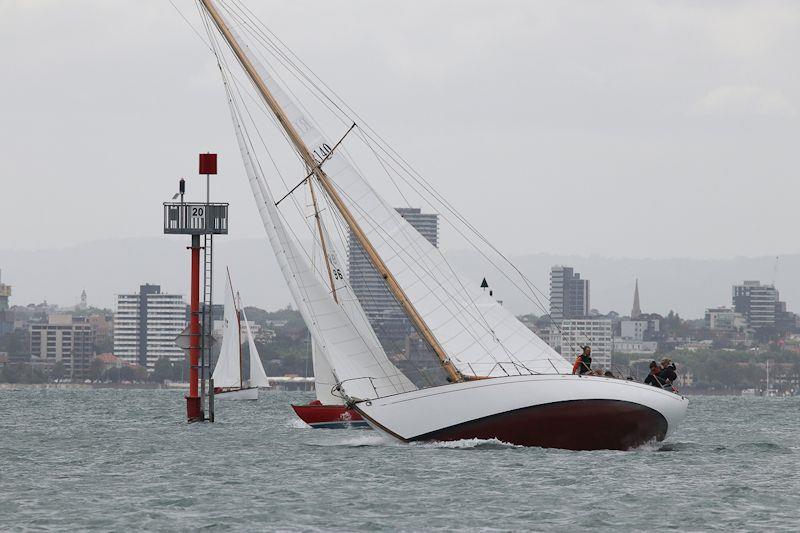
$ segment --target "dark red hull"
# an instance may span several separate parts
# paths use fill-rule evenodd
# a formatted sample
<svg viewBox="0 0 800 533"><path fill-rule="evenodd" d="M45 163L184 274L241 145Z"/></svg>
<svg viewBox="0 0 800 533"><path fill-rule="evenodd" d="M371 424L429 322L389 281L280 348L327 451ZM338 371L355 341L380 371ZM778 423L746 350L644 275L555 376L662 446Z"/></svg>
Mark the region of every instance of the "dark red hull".
<svg viewBox="0 0 800 533"><path fill-rule="evenodd" d="M574 450L597 450L604 449L627 450L649 442L663 440L667 432L667 420L657 411L635 403L612 400L578 400L533 406L478 419L407 439L409 441L427 441L432 440L449 441L467 439L497 439L504 442L517 445Z"/></svg>
<svg viewBox="0 0 800 533"><path fill-rule="evenodd" d="M360 428L367 428L369 427L358 412L340 405L307 404L309 405L291 405L295 412L304 422L314 428L333 429Z"/></svg>

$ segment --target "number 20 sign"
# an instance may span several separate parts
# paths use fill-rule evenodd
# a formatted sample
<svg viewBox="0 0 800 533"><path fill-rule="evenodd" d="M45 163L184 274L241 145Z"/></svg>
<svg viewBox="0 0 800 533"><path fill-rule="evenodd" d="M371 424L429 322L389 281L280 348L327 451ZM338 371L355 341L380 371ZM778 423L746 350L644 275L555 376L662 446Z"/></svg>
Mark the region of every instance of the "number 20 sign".
<svg viewBox="0 0 800 533"><path fill-rule="evenodd" d="M191 206L190 209L191 227L205 227L205 206Z"/></svg>

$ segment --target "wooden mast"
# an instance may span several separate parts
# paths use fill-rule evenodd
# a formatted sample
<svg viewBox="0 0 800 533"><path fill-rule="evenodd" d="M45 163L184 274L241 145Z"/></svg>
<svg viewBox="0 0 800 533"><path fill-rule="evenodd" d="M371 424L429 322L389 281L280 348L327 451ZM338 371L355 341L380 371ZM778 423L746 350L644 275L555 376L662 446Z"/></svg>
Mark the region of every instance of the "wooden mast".
<svg viewBox="0 0 800 533"><path fill-rule="evenodd" d="M309 178L308 183L312 200L317 229L320 237L321 246L326 265L333 298L336 303L339 303L334 282L334 278L325 240L315 192L313 186L312 182Z"/></svg>
<svg viewBox="0 0 800 533"><path fill-rule="evenodd" d="M201 0L201 2L230 46L232 50L274 114L308 168L312 171L323 188L340 213L378 272L385 281L387 286L425 340L432 347L451 382L463 381L464 377L452 363L443 348L392 274L347 207L324 171L320 168L311 152L270 91L252 63L234 37L212 0Z"/></svg>

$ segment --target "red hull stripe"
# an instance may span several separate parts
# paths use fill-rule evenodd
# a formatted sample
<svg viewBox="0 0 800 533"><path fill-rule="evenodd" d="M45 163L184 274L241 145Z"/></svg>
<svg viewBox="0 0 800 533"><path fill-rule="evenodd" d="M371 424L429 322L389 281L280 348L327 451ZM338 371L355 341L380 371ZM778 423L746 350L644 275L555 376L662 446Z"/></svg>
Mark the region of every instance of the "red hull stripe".
<svg viewBox="0 0 800 533"><path fill-rule="evenodd" d="M295 412L302 420L313 427L326 427L330 428L337 427L362 427L367 425L359 413L344 406L334 405L291 405Z"/></svg>
<svg viewBox="0 0 800 533"><path fill-rule="evenodd" d="M370 418L372 423L406 442L415 441L448 441L468 439L494 439L516 445L575 450L597 450L604 449L627 450L654 440L663 441L667 431L667 420L658 412L640 404L614 400L573 400L523 408L473 420L407 439L400 437Z"/></svg>

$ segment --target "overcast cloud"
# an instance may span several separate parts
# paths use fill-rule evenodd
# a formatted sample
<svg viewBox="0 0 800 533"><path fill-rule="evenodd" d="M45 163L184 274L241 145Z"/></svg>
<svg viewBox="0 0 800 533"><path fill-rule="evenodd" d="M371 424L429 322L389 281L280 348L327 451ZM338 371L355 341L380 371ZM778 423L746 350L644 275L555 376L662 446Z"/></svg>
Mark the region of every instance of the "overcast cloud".
<svg viewBox="0 0 800 533"><path fill-rule="evenodd" d="M313 2L292 0L248 3L306 62L433 182L470 220L509 253L596 254L635 257L714 257L800 253L795 211L800 189L800 164L800 2L670 2L650 1L610 2ZM213 57L166 0L0 0L0 148L1 248L48 248L101 239L160 235L160 202L171 198L177 177L194 175L197 151L221 153L220 196L232 202L232 237L259 237L264 234L244 178ZM198 20L192 1L174 0L195 24Z"/></svg>

